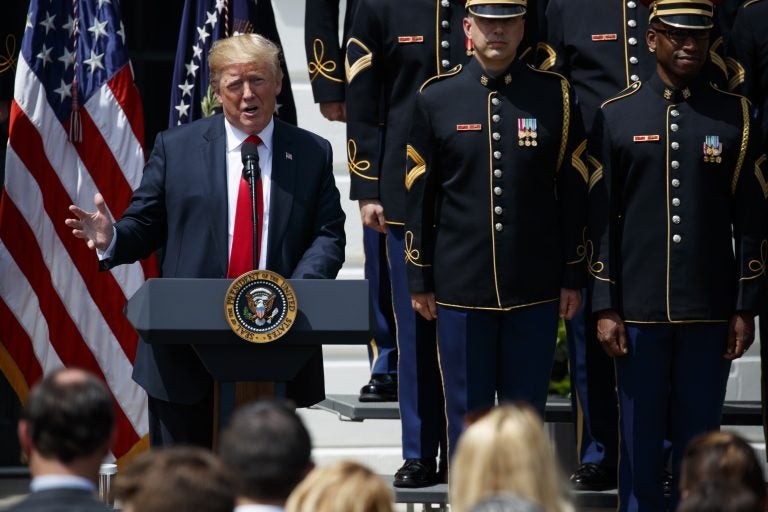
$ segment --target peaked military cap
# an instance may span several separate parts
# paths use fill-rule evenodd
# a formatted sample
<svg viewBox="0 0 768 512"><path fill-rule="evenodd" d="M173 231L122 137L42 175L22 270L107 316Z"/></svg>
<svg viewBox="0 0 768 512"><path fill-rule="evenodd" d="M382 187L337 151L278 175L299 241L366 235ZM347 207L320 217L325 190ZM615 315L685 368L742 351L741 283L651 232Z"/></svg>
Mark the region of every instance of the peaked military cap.
<svg viewBox="0 0 768 512"><path fill-rule="evenodd" d="M660 21L665 24L675 27L691 29L709 29L713 27L714 4L720 3L720 0L643 0L643 3L649 6L649 22L656 20Z"/></svg>
<svg viewBox="0 0 768 512"><path fill-rule="evenodd" d="M524 15L526 11L527 0L467 0L466 5L466 9L472 14L479 17L490 18L511 18Z"/></svg>

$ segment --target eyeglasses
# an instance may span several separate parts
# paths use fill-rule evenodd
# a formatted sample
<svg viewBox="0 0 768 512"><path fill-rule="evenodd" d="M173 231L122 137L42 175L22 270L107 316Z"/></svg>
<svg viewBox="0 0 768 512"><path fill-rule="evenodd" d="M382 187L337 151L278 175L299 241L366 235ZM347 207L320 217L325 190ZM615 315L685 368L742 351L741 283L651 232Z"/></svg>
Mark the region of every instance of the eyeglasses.
<svg viewBox="0 0 768 512"><path fill-rule="evenodd" d="M652 27L651 28L654 32L661 33L675 45L679 46L685 43L690 38L698 42L702 42L708 40L710 36L710 31L706 29L699 30L681 29L670 29L668 30Z"/></svg>

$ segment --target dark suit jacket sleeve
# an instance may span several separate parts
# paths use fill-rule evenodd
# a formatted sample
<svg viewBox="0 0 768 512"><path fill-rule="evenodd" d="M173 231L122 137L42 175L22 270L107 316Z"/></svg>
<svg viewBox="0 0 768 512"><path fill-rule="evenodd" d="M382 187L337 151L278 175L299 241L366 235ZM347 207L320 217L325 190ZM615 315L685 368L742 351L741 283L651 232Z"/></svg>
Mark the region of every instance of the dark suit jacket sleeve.
<svg viewBox="0 0 768 512"><path fill-rule="evenodd" d="M339 0L307 0L305 14L305 47L311 84L315 102L344 101L344 93L345 85L343 51L339 43Z"/></svg>
<svg viewBox="0 0 768 512"><path fill-rule="evenodd" d="M323 154L324 162L322 175L316 191L317 197L312 227L313 236L311 244L304 252L290 277L307 279L318 278L332 279L336 277L344 261L345 234L344 229L345 216L340 204L340 196L333 177L332 160L332 148L328 141L323 140L324 149Z"/></svg>
<svg viewBox="0 0 768 512"><path fill-rule="evenodd" d="M379 188L381 171L380 160L380 127L382 98L385 66L384 43L387 36L383 34L385 26L376 7L368 0L359 0L355 11L346 48L347 90L347 157L350 174L350 200L380 199Z"/></svg>
<svg viewBox="0 0 768 512"><path fill-rule="evenodd" d="M541 23L543 34L542 40L538 42L537 49L536 64L541 69L554 71L562 74L567 77L570 77L570 71L566 65L566 56L564 36L564 24L563 15L559 1L555 0L548 3L544 21Z"/></svg>
<svg viewBox="0 0 768 512"><path fill-rule="evenodd" d="M620 310L617 285L619 275L613 263L620 257L614 251L618 228L616 220L619 216L621 191L612 161L611 138L602 109L596 115L589 142L589 154L594 164L590 168L588 241L585 248L585 255L590 276L589 288L594 312L610 309Z"/></svg>
<svg viewBox="0 0 768 512"><path fill-rule="evenodd" d="M108 269L121 264L130 263L147 257L163 245L167 237L167 217L165 199L165 144L164 135L162 131L156 138L153 150L145 167L139 188L135 191L129 206L115 226L117 236L113 258L99 262L102 269Z"/></svg>

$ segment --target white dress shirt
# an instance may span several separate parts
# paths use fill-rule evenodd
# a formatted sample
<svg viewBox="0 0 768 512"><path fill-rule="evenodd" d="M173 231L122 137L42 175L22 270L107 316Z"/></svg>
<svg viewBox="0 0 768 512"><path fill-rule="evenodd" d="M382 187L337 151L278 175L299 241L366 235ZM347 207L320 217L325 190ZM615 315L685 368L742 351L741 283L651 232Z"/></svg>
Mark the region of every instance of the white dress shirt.
<svg viewBox="0 0 768 512"><path fill-rule="evenodd" d="M243 167L240 150L242 145L248 135L234 126L225 117L228 206L228 256L231 255L237 200ZM270 120L269 124L260 132L256 134L263 143L258 145L259 165L262 184L263 213L259 262L259 269L265 269L267 252L271 177L272 165L274 120Z"/></svg>

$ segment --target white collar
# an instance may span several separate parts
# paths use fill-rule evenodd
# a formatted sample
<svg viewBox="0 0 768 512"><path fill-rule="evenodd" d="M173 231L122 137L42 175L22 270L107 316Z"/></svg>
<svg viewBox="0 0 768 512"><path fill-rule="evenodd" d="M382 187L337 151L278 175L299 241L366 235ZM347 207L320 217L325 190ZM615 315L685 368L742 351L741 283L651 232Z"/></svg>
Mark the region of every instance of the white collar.
<svg viewBox="0 0 768 512"><path fill-rule="evenodd" d="M233 151L238 149L248 136L245 132L236 127L224 117L227 146L227 152ZM274 125L274 118L271 118L267 126L261 131L256 134L261 140L265 148L271 153L273 145Z"/></svg>
<svg viewBox="0 0 768 512"><path fill-rule="evenodd" d="M60 489L64 488L71 489L78 489L92 492L96 490L96 485L90 480L86 478L72 475L63 475L52 474L48 475L42 475L34 477L30 483L30 491L35 492L52 489Z"/></svg>

